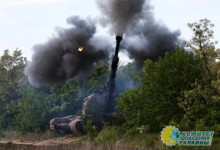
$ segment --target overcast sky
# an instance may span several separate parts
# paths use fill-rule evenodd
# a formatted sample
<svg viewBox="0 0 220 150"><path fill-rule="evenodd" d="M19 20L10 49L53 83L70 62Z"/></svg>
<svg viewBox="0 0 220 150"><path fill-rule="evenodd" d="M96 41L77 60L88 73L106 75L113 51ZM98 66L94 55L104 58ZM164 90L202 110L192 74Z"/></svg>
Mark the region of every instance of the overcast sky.
<svg viewBox="0 0 220 150"><path fill-rule="evenodd" d="M55 29L58 27L68 27L66 23L66 17L78 15L84 17L90 16L94 18L100 15L100 13L97 8L94 0L0 0L0 56L6 48L12 51L17 48L22 50L24 56L30 60L32 53L32 48L35 44L44 43L51 37L55 34ZM210 19L215 25L214 32L215 39L220 42L220 12L219 8L220 4L220 0L151 0L151 1L156 19L162 23L167 25L171 30L176 30L178 29L182 32L181 37L187 40L192 36L192 32L188 29L187 24L189 22L194 22L200 20L198 19L206 18ZM102 31L100 34L108 34ZM114 36L112 39L114 40Z"/></svg>

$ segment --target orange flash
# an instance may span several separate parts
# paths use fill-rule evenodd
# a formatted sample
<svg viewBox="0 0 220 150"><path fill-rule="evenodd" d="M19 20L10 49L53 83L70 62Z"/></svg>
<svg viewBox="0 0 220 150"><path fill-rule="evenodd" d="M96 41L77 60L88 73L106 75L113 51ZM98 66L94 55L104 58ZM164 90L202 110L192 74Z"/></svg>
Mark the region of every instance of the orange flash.
<svg viewBox="0 0 220 150"><path fill-rule="evenodd" d="M84 47L85 46L81 46L78 48L78 51L81 51L79 52L83 51Z"/></svg>

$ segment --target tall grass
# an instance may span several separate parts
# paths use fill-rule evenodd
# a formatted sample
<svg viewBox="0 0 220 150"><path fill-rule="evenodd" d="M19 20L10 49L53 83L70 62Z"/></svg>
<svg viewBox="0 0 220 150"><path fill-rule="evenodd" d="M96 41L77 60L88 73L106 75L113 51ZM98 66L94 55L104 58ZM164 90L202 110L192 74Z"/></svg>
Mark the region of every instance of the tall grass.
<svg viewBox="0 0 220 150"><path fill-rule="evenodd" d="M37 133L33 132L24 134L22 134L19 132L15 130L7 130L3 132L2 136L0 136L0 140L14 140L29 141L41 141L57 137L59 136L55 133L49 130L44 133Z"/></svg>
<svg viewBox="0 0 220 150"><path fill-rule="evenodd" d="M134 134L129 134L124 131L122 127L114 126L107 126L91 141L94 145L99 146L108 146L121 148L125 147L129 147L135 149L147 149L166 150L172 150L176 149L181 150L187 150L185 149L192 150L220 150L220 137L217 136L213 138L213 141L212 146L177 146L179 145L173 146L167 146L163 144L160 137L160 133L154 133Z"/></svg>

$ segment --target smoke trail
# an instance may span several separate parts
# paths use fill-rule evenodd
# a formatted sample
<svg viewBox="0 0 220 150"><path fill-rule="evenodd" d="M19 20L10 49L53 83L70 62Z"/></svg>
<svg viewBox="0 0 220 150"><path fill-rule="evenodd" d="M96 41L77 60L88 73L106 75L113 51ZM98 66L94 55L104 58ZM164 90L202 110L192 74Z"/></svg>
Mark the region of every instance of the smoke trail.
<svg viewBox="0 0 220 150"><path fill-rule="evenodd" d="M36 86L40 86L45 85L56 82L61 82L67 80L67 79L75 76L82 77L89 74L94 68L94 64L100 60L108 58L108 51L105 50L109 48L105 41L98 40L102 42L102 46L99 47L93 46L97 43L92 43L98 39L93 37L96 31L96 27L91 20L83 20L78 17L71 17L67 19L67 23L73 25L73 27L66 29L58 29L57 34L59 35L51 39L45 44L42 44L34 46L34 53L32 57L32 62L29 62L26 67L24 72L28 79L31 84ZM78 51L79 46L84 46L84 50L82 52Z"/></svg>
<svg viewBox="0 0 220 150"><path fill-rule="evenodd" d="M97 0L97 4L104 16L105 23L111 26L110 30L115 32L117 35L124 34L124 42L123 46L128 52L130 58L134 60L136 64L139 68L143 66L143 62L147 59L157 60L159 56L163 56L166 51L174 51L176 46L180 41L179 37L181 32L177 31L172 32L163 24L159 23L155 20L154 15L151 10L152 6L150 5L149 0L110 0L106 1L102 0Z"/></svg>

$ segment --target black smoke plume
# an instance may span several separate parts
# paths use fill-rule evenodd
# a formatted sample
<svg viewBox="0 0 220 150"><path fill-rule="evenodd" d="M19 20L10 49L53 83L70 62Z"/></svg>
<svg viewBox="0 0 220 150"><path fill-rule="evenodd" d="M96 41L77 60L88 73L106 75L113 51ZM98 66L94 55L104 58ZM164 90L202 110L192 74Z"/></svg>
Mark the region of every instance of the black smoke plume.
<svg viewBox="0 0 220 150"><path fill-rule="evenodd" d="M78 17L72 17L66 20L72 27L68 29L58 29L57 36L49 40L47 43L34 46L34 53L32 57L32 62L29 62L25 69L25 73L28 77L29 82L34 85L37 86L47 85L51 83L64 81L72 77L83 77L90 74L94 68L94 64L101 60L109 57L108 49L111 49L110 42L104 38L96 37L94 35L96 31L96 27L92 20L83 20ZM161 23L156 21L152 12L152 8L148 0L96 0L98 7L102 13L102 23L106 24L106 27L110 26L111 33L122 36L123 34L123 40L121 47L128 52L129 57L134 60L135 64L140 68L143 66L143 62L147 59L157 60L159 56L163 56L165 51L173 51L180 40L179 41L180 31L170 31L166 26ZM77 50L80 46L84 46L84 50L81 52Z"/></svg>
<svg viewBox="0 0 220 150"><path fill-rule="evenodd" d="M143 63L146 59L150 59L154 61L158 60L159 56L164 56L165 52L171 51L175 51L176 46L181 44L181 40L179 39L180 33L179 31L170 31L165 25L157 23L154 18L150 19L149 17L148 19L144 21L136 27L132 28L132 32L131 36L127 36L126 42L125 42L124 46L127 51L129 55L129 58L133 59L135 63L138 68L142 68L143 64Z"/></svg>
<svg viewBox="0 0 220 150"><path fill-rule="evenodd" d="M100 60L108 58L108 50L107 52L108 47L105 41L95 37L93 37L96 31L96 27L91 20L83 20L78 17L71 17L66 20L68 24L72 25L72 27L68 29L57 29L57 36L49 40L47 43L34 46L34 53L32 57L32 62L28 63L25 69L25 76L26 74L30 83L36 86L41 86L56 82L61 82L66 80L72 77L82 77L88 75L94 68L94 64ZM93 42L97 40L102 43L102 46L93 46L98 44ZM80 52L78 49L80 46L84 46L84 50Z"/></svg>
<svg viewBox="0 0 220 150"><path fill-rule="evenodd" d="M143 62L147 59L157 60L159 56L163 56L166 51L171 51L175 50L176 45L180 42L179 37L181 32L177 31L171 32L166 26L161 23L156 21L152 12L152 7L149 2L149 0L97 0L98 7L104 16L104 20L106 24L111 26L110 30L119 35L124 34L124 41L122 47L128 51L130 59L133 59L137 67L140 68L143 66Z"/></svg>
<svg viewBox="0 0 220 150"><path fill-rule="evenodd" d="M122 35L127 29L130 26L135 26L138 21L142 18L143 18L143 15L145 0L96 0L98 6L100 10L105 16L102 19L101 17L102 23L103 24L109 24L111 25L111 29L110 30L114 33L118 35Z"/></svg>

